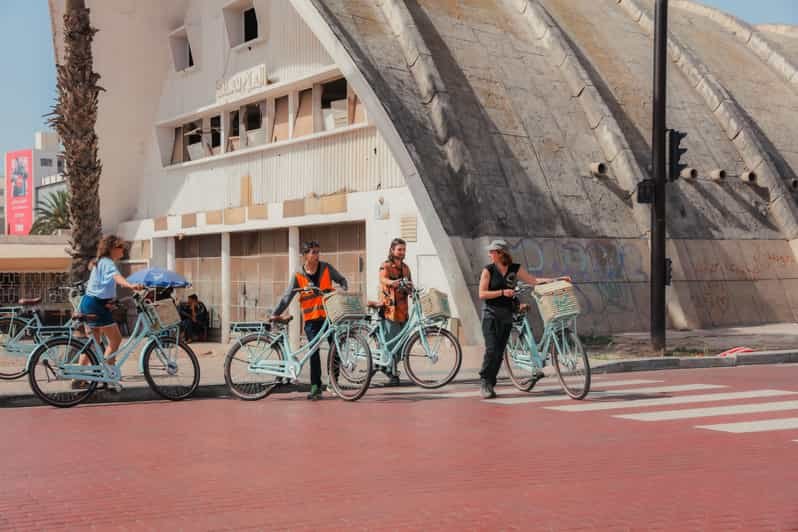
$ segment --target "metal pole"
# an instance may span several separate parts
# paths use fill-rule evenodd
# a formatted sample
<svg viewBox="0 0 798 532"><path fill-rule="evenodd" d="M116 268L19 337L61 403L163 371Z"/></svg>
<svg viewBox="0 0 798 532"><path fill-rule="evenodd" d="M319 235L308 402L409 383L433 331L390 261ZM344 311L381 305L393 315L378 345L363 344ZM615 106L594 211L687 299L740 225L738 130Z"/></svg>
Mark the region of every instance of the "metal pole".
<svg viewBox="0 0 798 532"><path fill-rule="evenodd" d="M666 114L667 68L668 4L667 0L656 0L655 29L653 108L652 164L655 187L654 202L651 214L651 337L653 349L659 351L664 350L666 333L665 270L666 240L665 225L666 209L665 201L666 175Z"/></svg>

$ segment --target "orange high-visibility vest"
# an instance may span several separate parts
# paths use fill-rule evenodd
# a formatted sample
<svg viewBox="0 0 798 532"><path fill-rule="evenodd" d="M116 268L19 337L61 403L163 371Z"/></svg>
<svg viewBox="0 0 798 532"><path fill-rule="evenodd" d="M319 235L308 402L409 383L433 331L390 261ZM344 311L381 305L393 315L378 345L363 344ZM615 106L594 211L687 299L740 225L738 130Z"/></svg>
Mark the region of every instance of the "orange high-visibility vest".
<svg viewBox="0 0 798 532"><path fill-rule="evenodd" d="M326 313L324 309L322 296L316 293L310 292L300 292L300 305L304 321L307 321L326 318ZM324 265L320 264L318 268L323 268L320 276L318 288L325 292L333 290L329 269ZM300 288L304 288L310 285L310 280L303 272L297 272L296 275L297 282Z"/></svg>

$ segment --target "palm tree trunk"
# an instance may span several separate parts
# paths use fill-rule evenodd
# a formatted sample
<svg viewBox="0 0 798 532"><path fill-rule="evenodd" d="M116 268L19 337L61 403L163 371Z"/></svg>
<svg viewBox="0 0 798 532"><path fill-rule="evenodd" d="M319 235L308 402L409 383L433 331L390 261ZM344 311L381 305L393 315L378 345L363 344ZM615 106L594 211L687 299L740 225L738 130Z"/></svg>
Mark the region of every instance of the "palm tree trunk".
<svg viewBox="0 0 798 532"><path fill-rule="evenodd" d="M103 89L97 83L100 77L93 69L92 41L97 30L90 25L90 10L86 8L84 0L67 0L64 19L65 56L63 65L57 65L57 80L58 98L49 121L59 135L64 147L65 175L70 197L69 210L71 222L70 254L72 258L70 276L74 282L85 279L88 271L88 261L96 255L97 246L102 234L100 214L99 184L102 168L98 155L98 141L95 131L99 94Z"/></svg>

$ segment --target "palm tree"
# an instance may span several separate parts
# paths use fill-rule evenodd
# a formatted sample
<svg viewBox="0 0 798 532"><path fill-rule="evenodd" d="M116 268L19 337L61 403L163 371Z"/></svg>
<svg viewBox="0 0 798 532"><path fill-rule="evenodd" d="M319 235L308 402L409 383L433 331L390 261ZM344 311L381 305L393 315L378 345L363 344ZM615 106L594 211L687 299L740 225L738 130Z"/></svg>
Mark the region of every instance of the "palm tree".
<svg viewBox="0 0 798 532"><path fill-rule="evenodd" d="M70 274L73 281L84 280L88 271L88 261L95 256L97 245L102 234L100 215L99 182L102 168L98 155L98 141L95 131L99 94L103 89L97 84L100 77L93 69L92 41L97 30L90 25L90 10L86 8L84 0L67 0L64 18L64 64L57 65L57 83L58 97L49 121L59 135L64 147L65 173L69 194L69 214L71 234L69 251L72 258Z"/></svg>
<svg viewBox="0 0 798 532"><path fill-rule="evenodd" d="M68 191L61 190L47 196L42 202L41 206L36 208L36 219L31 228L30 234L47 235L53 234L59 230L66 230L70 229L69 197Z"/></svg>

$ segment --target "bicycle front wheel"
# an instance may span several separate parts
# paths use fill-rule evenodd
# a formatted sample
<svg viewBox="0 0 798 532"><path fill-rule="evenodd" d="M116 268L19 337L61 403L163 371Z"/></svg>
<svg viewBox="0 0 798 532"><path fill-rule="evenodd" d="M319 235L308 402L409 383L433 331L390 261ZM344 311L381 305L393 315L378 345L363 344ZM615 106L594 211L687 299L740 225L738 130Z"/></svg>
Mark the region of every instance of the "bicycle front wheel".
<svg viewBox="0 0 798 532"><path fill-rule="evenodd" d="M197 389L200 379L200 368L196 355L188 345L171 337L164 336L152 341L146 346L143 356L144 375L148 384L157 394L166 399L174 401L182 400L191 396Z"/></svg>
<svg viewBox="0 0 798 532"><path fill-rule="evenodd" d="M281 381L281 377L252 370L251 368L259 363L268 361L281 362L284 358L281 347L272 338L256 333L242 338L229 349L224 362L224 371L225 383L232 394L240 399L249 401L263 399L273 391Z"/></svg>
<svg viewBox="0 0 798 532"><path fill-rule="evenodd" d="M351 329L337 333L336 339L338 346L334 341L328 356L328 371L330 384L336 394L341 398L348 401L354 401L360 399L367 391L371 381L373 364L371 352L367 341L357 329Z"/></svg>
<svg viewBox="0 0 798 532"><path fill-rule="evenodd" d="M552 361L562 387L571 398L581 400L589 393L591 381L591 374L588 356L576 333L570 329L564 329L557 332L551 342L550 352Z"/></svg>
<svg viewBox="0 0 798 532"><path fill-rule="evenodd" d="M19 378L25 375L28 356L33 350L36 344L33 334L29 331L27 322L17 317L1 317L0 322L0 380L11 380Z"/></svg>
<svg viewBox="0 0 798 532"><path fill-rule="evenodd" d="M531 355L528 350L526 345L525 340L514 327L511 332L509 340L504 353L504 360L508 374L513 385L520 391L527 392L533 388L539 379L534 377L528 366L532 363L526 359L531 359Z"/></svg>
<svg viewBox="0 0 798 532"><path fill-rule="evenodd" d="M454 379L459 371L462 361L462 353L460 343L449 330L430 326L414 333L408 340L404 347L402 355L406 373L415 384L424 388L431 389L442 387Z"/></svg>
<svg viewBox="0 0 798 532"><path fill-rule="evenodd" d="M64 364L75 365L80 364L80 354L86 355L84 361L93 366L99 365L90 345L84 349L84 342L64 337L58 337L46 341L38 346L31 355L29 381L32 390L42 401L57 407L72 407L84 401L90 397L97 387L97 381L82 381L63 377Z"/></svg>

